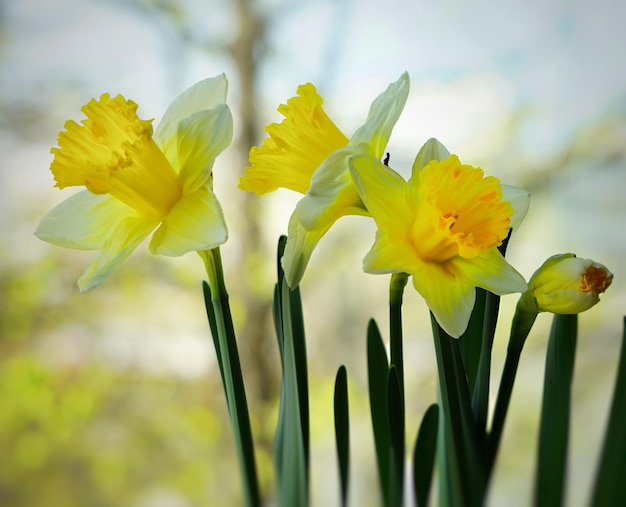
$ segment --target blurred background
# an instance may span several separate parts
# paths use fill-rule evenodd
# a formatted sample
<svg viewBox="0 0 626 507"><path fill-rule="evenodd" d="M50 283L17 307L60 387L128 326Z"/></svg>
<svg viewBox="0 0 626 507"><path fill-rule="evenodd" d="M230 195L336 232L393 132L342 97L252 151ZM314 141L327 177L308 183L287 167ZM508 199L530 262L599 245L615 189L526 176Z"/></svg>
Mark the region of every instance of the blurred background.
<svg viewBox="0 0 626 507"><path fill-rule="evenodd" d="M69 251L40 242L32 234L44 213L74 191L53 189L50 149L67 119L81 120L80 106L104 91L137 101L141 118L158 118L179 92L201 79L225 72L231 82L229 103L235 116L235 140L214 166L215 189L229 223L230 239L222 248L250 404L263 497L273 505L272 445L279 390L280 364L269 311L275 276L275 247L299 196L283 190L260 198L236 190L251 145L262 142L264 125L282 120L275 108L294 94L299 83L314 82L324 99L327 113L348 137L364 121L371 101L406 69L412 80L408 103L388 146L392 166L407 177L416 152L428 137L435 136L463 161L533 193L528 218L509 244L508 258L527 279L549 255L570 251L606 264L616 277L599 305L580 316L566 504L586 505L611 398L626 302L625 284L626 220L626 35L623 29L626 7L618 0L529 1L287 0L11 0L0 2L0 448L0 504L4 506L183 507L240 504L242 500L230 428L202 298L203 265L193 253L176 259L151 257L143 244L106 284L80 296L75 282L93 258L93 252ZM339 221L319 246L302 283L311 388L312 506L336 505L339 498L334 446L332 396L335 372L342 363L348 368L352 425L351 506L379 506L367 393L365 329L373 316L385 335L388 277L362 274L361 260L373 241L373 222L349 216ZM524 350L489 503L524 506L530 503L549 315L540 315ZM407 384L407 439L412 443L425 408L436 399L435 361L427 308L411 289L405 296L405 353ZM494 352L492 388L497 388L516 296L504 297Z"/></svg>

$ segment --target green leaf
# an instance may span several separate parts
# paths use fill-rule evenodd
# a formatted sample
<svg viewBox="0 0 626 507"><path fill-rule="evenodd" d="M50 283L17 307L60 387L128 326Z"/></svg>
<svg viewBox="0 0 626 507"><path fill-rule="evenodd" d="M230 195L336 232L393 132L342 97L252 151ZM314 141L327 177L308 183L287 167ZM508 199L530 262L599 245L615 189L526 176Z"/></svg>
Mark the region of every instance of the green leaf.
<svg viewBox="0 0 626 507"><path fill-rule="evenodd" d="M457 340L449 336L438 324L431 313L439 379L443 429L442 440L444 448L445 468L441 471L446 475L444 482L448 489L445 495L451 505L462 505L458 502L464 502L470 505L482 505L486 486L486 469L477 444L477 435L470 403L467 381Z"/></svg>
<svg viewBox="0 0 626 507"><path fill-rule="evenodd" d="M569 426L571 391L577 339L577 314L561 315L554 315L547 349L539 440L538 460L536 474L535 504L540 507L545 506L557 506L563 504L563 490L566 467Z"/></svg>
<svg viewBox="0 0 626 507"><path fill-rule="evenodd" d="M592 506L597 507L610 507L620 505L626 505L626 487L625 483L626 473L626 344L626 317L624 323L621 350L607 428L604 438L604 442L594 487Z"/></svg>
<svg viewBox="0 0 626 507"><path fill-rule="evenodd" d="M369 323L367 333L367 351L370 409L373 429L379 475L383 498L386 506L389 496L389 479L391 443L388 417L387 382L389 367L385 346L375 321L371 319Z"/></svg>
<svg viewBox="0 0 626 507"><path fill-rule="evenodd" d="M238 458L239 466L242 476L246 505L250 507L257 507L261 504L256 471L254 448L245 391L233 323L229 305L229 300L224 281L219 247L213 250L200 253L206 265L209 279L209 290L203 289L209 322L213 336L229 412Z"/></svg>
<svg viewBox="0 0 626 507"><path fill-rule="evenodd" d="M294 312L291 306L292 298L290 297L288 284L282 279L282 291L281 297L283 305L282 312L283 319L282 324L284 341L283 354L283 379L281 395L281 403L278 435L279 439L275 447L275 454L278 484L278 504L283 507L298 506L304 506L308 504L308 470L303 431L303 421L301 407L302 398L299 391L298 362L296 355L295 336L294 329L299 327L292 322Z"/></svg>
<svg viewBox="0 0 626 507"><path fill-rule="evenodd" d="M347 500L349 481L349 452L350 448L349 413L347 378L346 368L342 365L338 370L336 377L334 395L334 408L335 430L337 452L340 478L341 503L342 507L347 505Z"/></svg>
<svg viewBox="0 0 626 507"><path fill-rule="evenodd" d="M435 402L426 410L421 423L415 443L413 457L413 478L416 503L418 507L427 505L429 496L433 473L437 443L437 438L439 419L439 407Z"/></svg>

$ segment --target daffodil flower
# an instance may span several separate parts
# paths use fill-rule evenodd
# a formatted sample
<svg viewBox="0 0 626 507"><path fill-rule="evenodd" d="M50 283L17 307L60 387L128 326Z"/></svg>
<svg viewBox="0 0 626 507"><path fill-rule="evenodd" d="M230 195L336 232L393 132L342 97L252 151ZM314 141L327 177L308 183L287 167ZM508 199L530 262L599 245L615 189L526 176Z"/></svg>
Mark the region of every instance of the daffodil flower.
<svg viewBox="0 0 626 507"><path fill-rule="evenodd" d="M288 228L288 239L282 260L287 282L292 289L299 284L315 247L336 220L345 215L370 216L352 181L348 164L349 158L358 154L373 157L376 161L382 157L393 128L406 102L409 89L409 76L405 73L373 101L366 122L348 139L336 126L322 108L323 101L311 83L298 87L298 96L290 99L278 109L285 117L282 123L269 125L266 130L270 135L259 148L253 147L250 153L251 165L240 180L239 188L246 191L252 191L260 195L283 187L304 194L291 217Z"/></svg>
<svg viewBox="0 0 626 507"><path fill-rule="evenodd" d="M499 295L524 291L527 286L523 277L504 258L497 248L507 236L512 225L517 226L527 209L528 194L512 187L505 187L494 177L485 177L481 169L462 164L456 155L452 155L437 141L432 139L420 150L415 162L412 175L408 182L392 169L370 157L354 156L350 162L352 175L359 193L378 227L374 244L362 263L367 273L406 273L412 276L413 286L422 295L439 324L450 336L459 337L466 329L475 301L475 287L480 287Z"/></svg>
<svg viewBox="0 0 626 507"><path fill-rule="evenodd" d="M532 276L528 283L528 289L520 299L519 306L529 312L549 312L559 314L576 314L587 310L599 302L599 294L603 293L612 283L613 275L605 266L590 259L581 258L572 253L554 255L547 259L543 264Z"/></svg>
<svg viewBox="0 0 626 507"><path fill-rule="evenodd" d="M87 103L82 109L87 118L79 124L70 119L58 139L59 147L51 150L54 156L50 169L59 188L76 186L87 188L70 197L51 210L42 220L35 234L43 240L63 247L98 251L96 258L77 282L82 292L93 288L107 280L142 241L154 230L149 246L151 253L177 257L187 252L213 249L227 240L227 230L220 205L212 190L212 169L215 158L230 144L232 137L232 117L226 101L228 83L224 74L201 81L178 96L167 109L153 134L152 120L141 120L136 114L137 104L119 95L113 98L106 94Z"/></svg>

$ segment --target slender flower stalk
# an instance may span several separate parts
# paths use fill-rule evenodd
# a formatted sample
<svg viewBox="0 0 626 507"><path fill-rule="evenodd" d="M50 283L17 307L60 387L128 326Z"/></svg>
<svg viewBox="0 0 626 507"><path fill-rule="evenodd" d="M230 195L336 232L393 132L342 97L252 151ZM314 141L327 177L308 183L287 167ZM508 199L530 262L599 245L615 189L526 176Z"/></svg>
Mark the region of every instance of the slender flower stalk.
<svg viewBox="0 0 626 507"><path fill-rule="evenodd" d="M252 191L261 195L283 187L304 194L290 218L287 243L282 262L288 284L292 289L300 283L312 253L319 241L339 218L348 215L370 216L354 186L348 167L348 159L355 154L368 155L378 160L382 157L393 128L406 102L409 86L408 74L404 74L373 101L366 122L348 139L330 119L322 107L323 101L311 83L298 87L298 95L278 108L285 117L282 123L269 125L266 130L270 135L260 147L253 147L250 152L250 165L240 180L239 188L245 191Z"/></svg>
<svg viewBox="0 0 626 507"><path fill-rule="evenodd" d="M513 319L507 352L494 412L489 439L489 468L493 467L497 453L512 392L517 370L524 345L539 312L549 312L563 315L580 313L589 309L599 302L599 294L603 293L611 284L613 275L605 266L590 259L579 258L572 253L554 255L547 259L537 271L533 274L528 283L528 288L519 299Z"/></svg>
<svg viewBox="0 0 626 507"><path fill-rule="evenodd" d="M153 131L151 120L141 120L137 115L137 104L119 95L112 98L107 93L87 103L82 109L86 117L80 124L70 120L58 137L59 147L51 150L54 156L50 169L59 188L76 186L85 188L51 210L42 220L35 234L44 241L67 248L99 251L96 258L78 281L80 291L87 291L106 281L149 234L154 231L149 247L151 253L169 256L178 256L191 251L211 249L224 243L227 238L227 230L220 205L212 190L212 168L216 157L230 144L232 137L232 116L225 102L228 84L225 75L201 81L178 96L167 109L157 128Z"/></svg>
<svg viewBox="0 0 626 507"><path fill-rule="evenodd" d="M207 275L210 294L205 296L208 316L211 323L219 365L237 452L239 466L244 487L245 502L247 507L257 507L261 505L260 495L256 470L256 464L253 441L246 396L233 323L229 305L229 299L223 275L223 270L219 248L198 252L204 263Z"/></svg>

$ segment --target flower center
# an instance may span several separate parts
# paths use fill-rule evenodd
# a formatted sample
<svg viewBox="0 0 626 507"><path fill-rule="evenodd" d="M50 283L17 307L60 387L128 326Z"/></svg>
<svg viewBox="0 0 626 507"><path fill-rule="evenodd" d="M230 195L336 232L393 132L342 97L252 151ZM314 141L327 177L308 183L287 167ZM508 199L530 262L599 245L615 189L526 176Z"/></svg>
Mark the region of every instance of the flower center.
<svg viewBox="0 0 626 507"><path fill-rule="evenodd" d="M151 121L139 119L136 113L137 106L134 102L125 100L120 94L112 100L108 94L103 94L98 101L93 99L82 108L87 118L79 124L71 120L65 123L65 131L59 134L59 147L51 150L54 156L51 168L57 187L84 186L94 194L110 194L134 209L143 215L164 218L182 195L176 172L153 140Z"/></svg>
<svg viewBox="0 0 626 507"><path fill-rule="evenodd" d="M508 234L513 209L509 202L503 200L502 190L498 179L494 177L485 177L481 169L461 164L454 154L444 161L431 161L419 174L419 179L413 200L417 202L416 215L410 234L410 239L416 252L423 260L435 262L444 262L457 255L466 258L473 258L483 251L499 246Z"/></svg>
<svg viewBox="0 0 626 507"><path fill-rule="evenodd" d="M605 269L603 269L591 264L583 274L581 280L579 287L579 291L584 292L591 292L597 295L603 293L611 284L613 275Z"/></svg>
<svg viewBox="0 0 626 507"><path fill-rule="evenodd" d="M252 148L249 157L251 166L246 168L244 177L240 179L239 189L246 191L252 191L258 194L264 194L280 188L286 188L305 194L309 187L312 174L329 155L336 150L347 146L348 140L327 115L322 106L323 101L312 84L308 83L297 88L298 96L289 99L286 104L279 105L278 111L286 118L279 124L270 124L265 129L270 136L261 146Z"/></svg>

